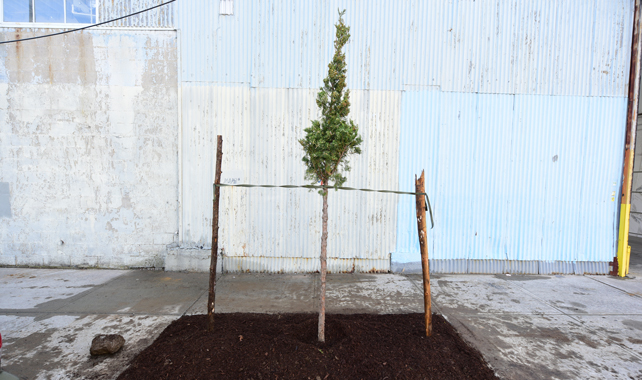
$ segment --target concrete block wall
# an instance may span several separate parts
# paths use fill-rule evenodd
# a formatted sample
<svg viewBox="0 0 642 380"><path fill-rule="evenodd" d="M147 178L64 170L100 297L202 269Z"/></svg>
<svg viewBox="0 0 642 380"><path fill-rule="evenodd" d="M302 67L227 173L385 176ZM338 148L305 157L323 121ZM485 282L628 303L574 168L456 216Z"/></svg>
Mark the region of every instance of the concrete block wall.
<svg viewBox="0 0 642 380"><path fill-rule="evenodd" d="M81 266L114 268L133 267L163 267L168 245L176 243L178 227L178 156L177 44L175 31L143 31L102 29L0 46L0 265L53 266ZM0 28L0 38L4 40L28 37L59 30Z"/></svg>

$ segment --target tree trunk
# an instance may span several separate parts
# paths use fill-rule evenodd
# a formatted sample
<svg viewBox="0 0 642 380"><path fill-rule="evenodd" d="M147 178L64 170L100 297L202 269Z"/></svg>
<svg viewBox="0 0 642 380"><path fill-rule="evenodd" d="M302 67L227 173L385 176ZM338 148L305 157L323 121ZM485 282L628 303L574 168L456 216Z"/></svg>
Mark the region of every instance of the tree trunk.
<svg viewBox="0 0 642 380"><path fill-rule="evenodd" d="M325 193L323 197L322 226L321 251L320 261L321 267L321 279L319 303L320 307L319 311L318 338L319 342L325 342L325 306L327 259L327 240L328 234L327 230L328 212L328 205L327 201L329 189L325 189Z"/></svg>

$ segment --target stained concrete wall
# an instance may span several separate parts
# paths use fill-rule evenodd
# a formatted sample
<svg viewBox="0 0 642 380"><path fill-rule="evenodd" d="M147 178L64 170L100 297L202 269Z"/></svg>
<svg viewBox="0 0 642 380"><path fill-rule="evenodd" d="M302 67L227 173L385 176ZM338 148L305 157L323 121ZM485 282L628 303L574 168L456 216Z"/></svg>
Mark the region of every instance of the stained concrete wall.
<svg viewBox="0 0 642 380"><path fill-rule="evenodd" d="M175 243L178 229L178 131L177 44L175 31L142 31L102 29L0 46L0 265L131 267L163 266L166 246ZM49 33L46 29L5 29L0 29L0 38L5 40Z"/></svg>

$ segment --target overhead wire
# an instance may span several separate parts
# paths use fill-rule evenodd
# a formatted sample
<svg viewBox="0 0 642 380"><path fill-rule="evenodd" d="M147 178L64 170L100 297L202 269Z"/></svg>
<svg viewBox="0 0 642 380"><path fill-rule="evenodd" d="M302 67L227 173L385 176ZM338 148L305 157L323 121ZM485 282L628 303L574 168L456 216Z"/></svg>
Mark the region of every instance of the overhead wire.
<svg viewBox="0 0 642 380"><path fill-rule="evenodd" d="M425 196L426 204L426 211L429 211L431 222L431 229L434 228L434 221L430 201L427 193L423 192L407 192L391 190L383 190L347 187L323 185L265 185L243 184L233 184L213 183L213 190L217 187L236 187L253 188L257 187L262 188L285 188L290 189L295 188L318 189L327 189L344 190L368 192L374 192L407 195L421 195Z"/></svg>
<svg viewBox="0 0 642 380"><path fill-rule="evenodd" d="M59 32L50 34L20 39L5 41L0 41L0 44L4 44L20 42L56 36L75 32L95 27L111 23L117 21L140 14L171 3L175 2L177 0L169 0L155 6L113 19L106 21L77 28ZM34 26L37 27L37 24L34 23Z"/></svg>

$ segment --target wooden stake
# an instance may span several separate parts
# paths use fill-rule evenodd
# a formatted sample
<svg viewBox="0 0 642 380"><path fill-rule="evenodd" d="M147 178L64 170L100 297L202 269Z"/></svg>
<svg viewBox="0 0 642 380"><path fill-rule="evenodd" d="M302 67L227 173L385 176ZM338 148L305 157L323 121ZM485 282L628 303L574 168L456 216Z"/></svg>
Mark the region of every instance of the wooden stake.
<svg viewBox="0 0 642 380"><path fill-rule="evenodd" d="M424 304L425 324L426 336L431 336L432 332L431 311L431 302L430 279L428 253L427 238L426 209L425 195L416 194L416 211L418 230L422 267L424 291ZM423 170L421 176L417 181L417 177L415 176L415 193L425 193L425 183L424 172Z"/></svg>
<svg viewBox="0 0 642 380"><path fill-rule="evenodd" d="M218 243L219 211L220 187L214 187L213 211L212 226L211 262L210 265L209 291L208 302L208 330L209 332L213 331L214 323L215 299L216 273L217 261ZM221 135L217 135L217 150L216 161L215 184L220 184L221 178L222 146L223 140Z"/></svg>

